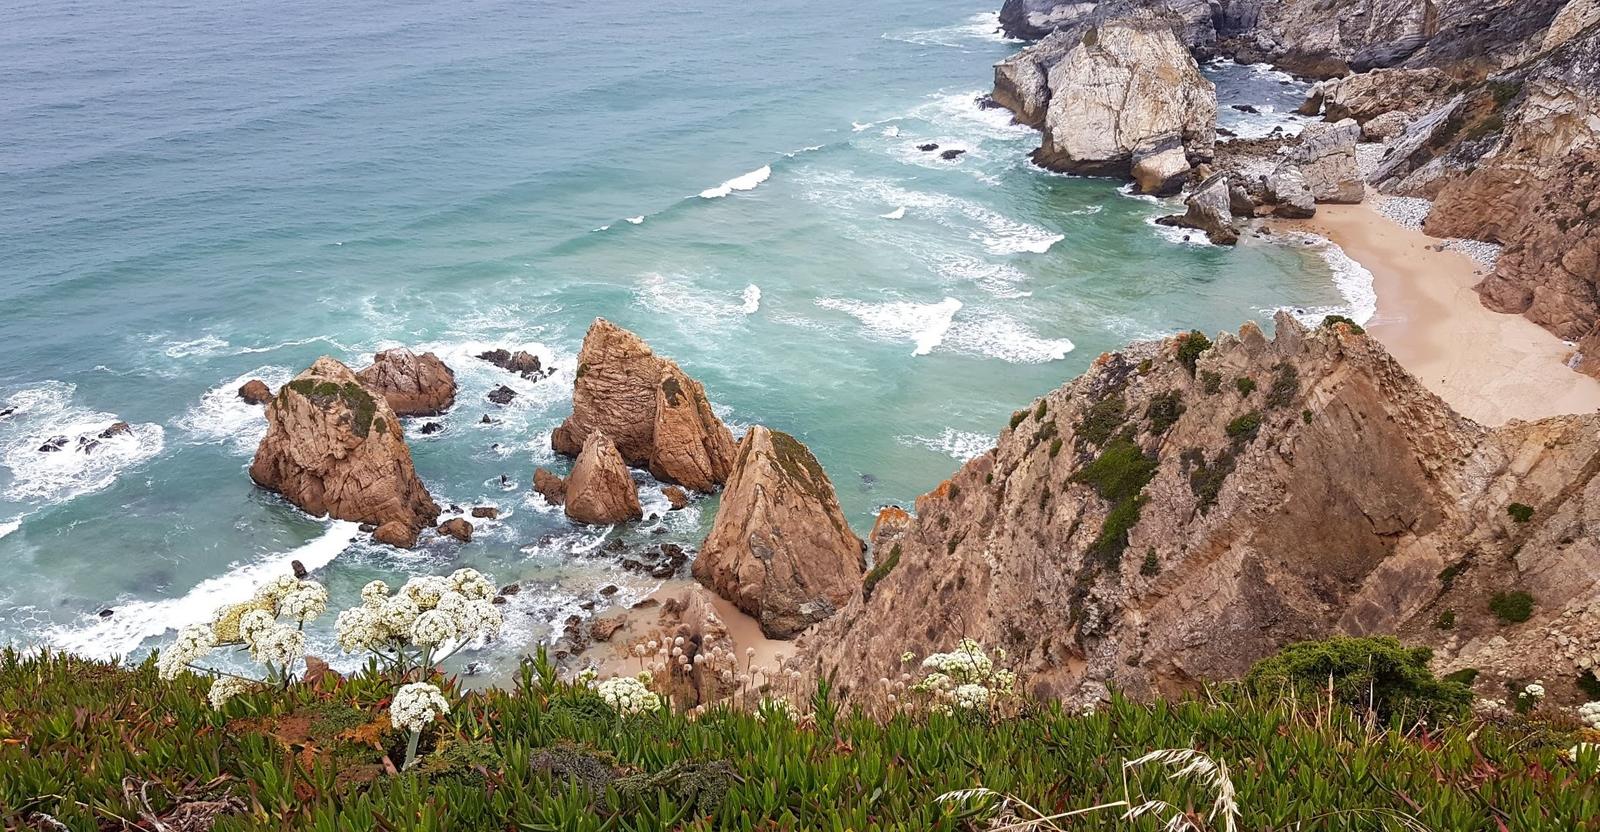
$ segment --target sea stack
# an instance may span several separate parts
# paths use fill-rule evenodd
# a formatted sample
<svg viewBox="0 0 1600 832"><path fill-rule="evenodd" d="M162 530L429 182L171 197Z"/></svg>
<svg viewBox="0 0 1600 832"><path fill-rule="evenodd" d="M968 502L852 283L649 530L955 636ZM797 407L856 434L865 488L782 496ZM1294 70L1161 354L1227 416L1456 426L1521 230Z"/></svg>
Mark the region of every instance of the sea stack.
<svg viewBox="0 0 1600 832"><path fill-rule="evenodd" d="M600 317L591 324L580 352L573 397L573 413L551 436L555 451L577 457L592 431L603 431L614 443L623 460L629 465L648 468L657 479L707 493L726 482L732 467L735 446L730 431L713 413L702 386L682 372L673 361L655 355L639 336Z"/></svg>
<svg viewBox="0 0 1600 832"><path fill-rule="evenodd" d="M380 393L398 416L435 416L447 410L454 404L457 389L454 374L433 352L417 355L403 347L386 350L376 354L372 365L356 374L359 381L367 388Z"/></svg>
<svg viewBox="0 0 1600 832"><path fill-rule="evenodd" d="M693 564L693 576L757 620L769 638L788 639L831 615L859 590L864 570L862 541L853 534L838 504L831 482L809 449L790 435L755 425L740 442L736 462L710 532Z"/></svg>
<svg viewBox="0 0 1600 832"><path fill-rule="evenodd" d="M348 367L326 355L278 391L265 410L268 427L249 470L251 478L260 486L277 492L309 514L372 524L384 529L385 542L411 546L420 530L433 524L440 511L416 473L396 415L382 395L366 389Z"/></svg>

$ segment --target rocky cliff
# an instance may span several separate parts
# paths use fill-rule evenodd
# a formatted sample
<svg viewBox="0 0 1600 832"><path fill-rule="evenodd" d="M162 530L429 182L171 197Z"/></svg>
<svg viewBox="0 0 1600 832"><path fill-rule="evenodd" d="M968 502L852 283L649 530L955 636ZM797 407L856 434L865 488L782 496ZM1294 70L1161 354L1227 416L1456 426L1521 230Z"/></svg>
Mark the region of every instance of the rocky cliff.
<svg viewBox="0 0 1600 832"><path fill-rule="evenodd" d="M579 355L573 399L573 413L551 436L555 451L577 457L591 431L604 430L628 464L648 468L656 478L707 493L726 481L734 459L734 442L726 426L714 415L701 385L686 376L673 361L657 356L637 335L598 317L587 332Z"/></svg>
<svg viewBox="0 0 1600 832"><path fill-rule="evenodd" d="M377 525L383 541L410 546L420 530L433 524L440 512L416 473L398 419L382 395L364 387L349 367L326 355L280 389L266 408L267 429L249 469L251 478L259 485L277 492L308 513Z"/></svg>
<svg viewBox="0 0 1600 832"><path fill-rule="evenodd" d="M366 388L380 393L398 416L425 416L438 415L453 406L457 389L454 374L433 352L417 355L407 348L395 348L376 353L373 364L355 375Z"/></svg>
<svg viewBox="0 0 1600 832"><path fill-rule="evenodd" d="M1585 634L1600 614L1600 414L1486 429L1455 414L1357 330L1342 322L1310 331L1280 313L1272 341L1252 324L1211 344L1200 335L1141 345L1099 358L1087 373L1015 414L996 446L917 501L915 518L874 570L874 587L802 638L802 660L852 691L895 673L903 650L924 655L966 636L1005 650L1036 693L1049 697L1096 699L1111 685L1138 695L1178 694L1206 680L1237 677L1254 661L1290 641L1336 633L1392 633L1436 647L1439 670L1477 667L1484 691L1515 678L1543 678L1555 696L1571 697L1579 669L1595 660ZM1508 624L1489 610L1492 596L1525 591L1534 599L1531 620Z"/></svg>

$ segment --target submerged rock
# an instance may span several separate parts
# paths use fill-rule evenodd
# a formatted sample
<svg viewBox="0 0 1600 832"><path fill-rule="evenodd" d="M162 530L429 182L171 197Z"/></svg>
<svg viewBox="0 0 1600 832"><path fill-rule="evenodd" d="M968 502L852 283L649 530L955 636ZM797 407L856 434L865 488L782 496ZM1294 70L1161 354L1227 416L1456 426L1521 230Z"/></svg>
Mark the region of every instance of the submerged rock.
<svg viewBox="0 0 1600 832"><path fill-rule="evenodd" d="M398 545L412 546L418 531L433 524L440 511L415 472L397 417L384 399L361 385L355 374L337 360L324 356L280 390L266 410L268 427L250 467L250 477L259 485L279 493L307 513L378 525L380 538Z"/></svg>
<svg viewBox="0 0 1600 832"><path fill-rule="evenodd" d="M516 391L511 388L504 385L500 385L486 395L486 398L493 403L504 406L510 404L518 395Z"/></svg>
<svg viewBox="0 0 1600 832"><path fill-rule="evenodd" d="M398 416L433 416L444 412L454 405L457 388L453 372L433 353L415 354L405 348L393 348L376 354L372 365L358 372L356 377L368 389L380 393Z"/></svg>
<svg viewBox="0 0 1600 832"><path fill-rule="evenodd" d="M768 638L790 638L832 614L859 589L864 568L861 542L852 532L839 507L832 484L808 448L789 435L755 425L741 440L735 465L711 529L694 562L693 573L698 580L756 619Z"/></svg>
<svg viewBox="0 0 1600 832"><path fill-rule="evenodd" d="M539 380L550 374L553 370L544 368L539 358L531 353L519 350L514 352L501 348L480 353L477 357L509 372L513 372L528 380Z"/></svg>

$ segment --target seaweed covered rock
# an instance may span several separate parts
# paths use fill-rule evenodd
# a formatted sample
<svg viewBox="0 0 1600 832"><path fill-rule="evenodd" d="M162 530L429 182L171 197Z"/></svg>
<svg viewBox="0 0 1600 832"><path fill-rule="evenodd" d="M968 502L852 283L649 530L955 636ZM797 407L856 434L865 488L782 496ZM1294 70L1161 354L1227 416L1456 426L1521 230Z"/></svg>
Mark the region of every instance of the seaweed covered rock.
<svg viewBox="0 0 1600 832"><path fill-rule="evenodd" d="M1017 413L993 450L973 459L945 483L919 499L891 569L874 570L874 587L802 637L801 660L812 671L835 675L845 691L861 691L899 667L902 651L926 655L966 637L1008 652L1014 667L1041 697L1097 698L1110 686L1137 696L1183 694L1207 680L1239 678L1258 660L1293 642L1332 635L1397 634L1407 644L1433 647L1435 670L1480 669L1484 693L1514 678L1576 678L1585 660L1582 612L1600 603L1600 542L1578 531L1600 525L1600 415L1562 417L1489 429L1458 416L1352 324L1337 320L1311 330L1280 312L1272 339L1253 324L1212 339L1187 336L1102 355L1085 374ZM1537 598L1528 621L1507 625L1490 612L1490 598L1513 587ZM1449 632L1434 624L1446 610L1453 611ZM1576 697L1570 685L1551 696Z"/></svg>
<svg viewBox="0 0 1600 832"><path fill-rule="evenodd" d="M403 347L382 351L375 355L373 364L357 373L358 380L367 388L380 393L398 416L433 416L448 410L454 403L457 389L454 374L433 352L418 355Z"/></svg>
<svg viewBox="0 0 1600 832"><path fill-rule="evenodd" d="M384 398L363 386L349 367L326 355L280 389L266 409L268 427L249 470L251 478L261 486L277 492L310 514L390 527L388 540L410 546L419 530L432 525L440 511L416 473L396 415Z"/></svg>
<svg viewBox="0 0 1600 832"><path fill-rule="evenodd" d="M735 448L729 429L715 416L700 384L688 378L674 362L655 355L637 335L598 317L587 332L579 357L573 396L573 413L551 436L555 451L575 457L592 431L605 431L627 464L646 467L659 479L707 493L727 480Z"/></svg>
<svg viewBox="0 0 1600 832"><path fill-rule="evenodd" d="M694 563L693 574L701 582L756 619L769 638L793 638L805 628L828 617L859 589L864 568L862 543L851 530L839 506L830 480L808 448L791 436L756 425L741 440L736 461L712 527Z"/></svg>

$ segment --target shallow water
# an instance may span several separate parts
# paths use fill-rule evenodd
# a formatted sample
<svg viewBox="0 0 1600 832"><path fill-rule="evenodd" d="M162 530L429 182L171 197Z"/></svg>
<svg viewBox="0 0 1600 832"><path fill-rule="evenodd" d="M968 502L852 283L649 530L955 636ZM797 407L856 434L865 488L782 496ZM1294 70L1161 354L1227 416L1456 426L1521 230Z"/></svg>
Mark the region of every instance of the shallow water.
<svg viewBox="0 0 1600 832"><path fill-rule="evenodd" d="M863 531L879 504L909 502L987 446L1010 412L1124 342L1191 327L1217 331L1281 307L1362 311L1360 274L1341 285L1317 246L1250 244L1226 251L1151 223L1174 205L1122 195L1116 182L1051 176L1025 161L1038 136L975 104L995 61L1016 48L995 34L994 14L951 0L915 4L668 1L640 19L574 2L126 4L26 0L0 34L0 294L0 406L18 409L0 424L0 641L54 644L98 655L137 654L297 557L329 584L335 608L353 604L364 581L471 566L528 587L511 602L509 637L473 659L501 668L611 582L640 597L655 583L619 572L602 548L609 536L697 543L710 521L715 499L623 531L576 529L527 491L535 465L555 465L548 434L569 409L574 357L589 320L601 314L635 330L702 382L732 425L771 424L807 441L835 481L847 515ZM417 467L440 503L501 508L468 547L435 539L407 553L372 544L348 525L309 518L251 485L244 471L264 423L231 392L252 376L277 385L324 353L361 366L376 349L399 344L437 351L458 373L460 402L433 437L407 426ZM1227 98L1286 108L1303 91L1253 67L1208 65ZM560 368L549 380L528 383L470 357L495 346L533 349ZM134 429L89 453L37 451L51 437L94 432L119 419ZM522 393L505 409L483 400L500 383ZM312 634L313 649L331 653L325 620ZM1221 123L1237 130L1251 119L1224 106ZM916 146L966 151L951 161ZM641 474L652 511L666 506Z"/></svg>

